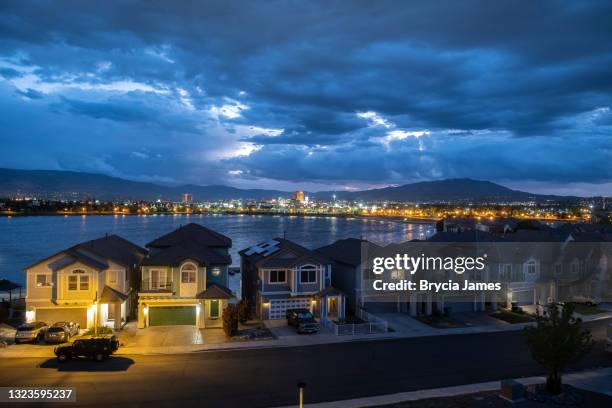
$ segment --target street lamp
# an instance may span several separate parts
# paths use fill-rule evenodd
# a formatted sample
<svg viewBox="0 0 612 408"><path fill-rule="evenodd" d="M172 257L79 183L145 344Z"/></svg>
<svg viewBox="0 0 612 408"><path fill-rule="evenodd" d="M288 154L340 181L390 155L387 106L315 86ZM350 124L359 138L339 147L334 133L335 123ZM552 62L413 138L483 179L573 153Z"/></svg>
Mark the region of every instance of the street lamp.
<svg viewBox="0 0 612 408"><path fill-rule="evenodd" d="M297 386L299 390L299 408L303 408L303 395L306 384L305 382L299 382L298 381Z"/></svg>

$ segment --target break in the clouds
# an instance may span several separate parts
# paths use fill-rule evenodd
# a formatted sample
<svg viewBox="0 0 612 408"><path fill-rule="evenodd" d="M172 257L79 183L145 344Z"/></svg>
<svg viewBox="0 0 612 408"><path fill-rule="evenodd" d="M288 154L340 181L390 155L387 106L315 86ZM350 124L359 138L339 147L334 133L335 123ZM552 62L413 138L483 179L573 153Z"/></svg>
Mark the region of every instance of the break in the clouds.
<svg viewBox="0 0 612 408"><path fill-rule="evenodd" d="M0 167L93 171L139 180L173 183L228 184L244 187L307 188L357 188L445 178L472 177L543 191L589 195L610 193L612 182L612 6L609 2L529 2L518 7L513 1L423 2L245 2L56 2L5 2L0 8Z"/></svg>

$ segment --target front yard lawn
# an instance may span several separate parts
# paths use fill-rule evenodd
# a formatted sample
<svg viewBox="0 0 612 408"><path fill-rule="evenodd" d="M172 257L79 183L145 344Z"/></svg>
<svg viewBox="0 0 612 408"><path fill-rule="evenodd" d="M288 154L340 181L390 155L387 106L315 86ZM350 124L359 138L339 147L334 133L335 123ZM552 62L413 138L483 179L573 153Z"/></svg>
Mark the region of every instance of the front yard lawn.
<svg viewBox="0 0 612 408"><path fill-rule="evenodd" d="M597 306L593 305L589 305L581 303L572 303L575 307L575 313L577 313L583 315L593 315L603 313L606 311L597 308Z"/></svg>
<svg viewBox="0 0 612 408"><path fill-rule="evenodd" d="M510 311L504 310L500 310L490 315L493 317L506 322L513 324L520 323L524 323L531 322L535 320L532 316L524 313L518 313Z"/></svg>

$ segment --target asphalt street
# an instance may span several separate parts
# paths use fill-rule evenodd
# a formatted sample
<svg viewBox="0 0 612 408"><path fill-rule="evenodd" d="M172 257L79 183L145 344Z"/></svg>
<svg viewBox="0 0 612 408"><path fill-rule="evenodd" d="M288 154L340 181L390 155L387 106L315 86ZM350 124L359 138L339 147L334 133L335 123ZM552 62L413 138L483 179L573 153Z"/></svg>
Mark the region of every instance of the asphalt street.
<svg viewBox="0 0 612 408"><path fill-rule="evenodd" d="M117 356L105 362L77 361L59 364L53 359L5 359L0 362L0 386L76 386L77 402L68 406L201 407L273 407L296 403L296 384L301 381L306 382L306 402L320 402L481 382L542 374L543 370L532 361L521 331L374 341L361 341L303 347L207 352L177 355L139 356ZM592 352L573 369L612 366L612 357L604 351L603 340L606 320L590 324L597 342Z"/></svg>

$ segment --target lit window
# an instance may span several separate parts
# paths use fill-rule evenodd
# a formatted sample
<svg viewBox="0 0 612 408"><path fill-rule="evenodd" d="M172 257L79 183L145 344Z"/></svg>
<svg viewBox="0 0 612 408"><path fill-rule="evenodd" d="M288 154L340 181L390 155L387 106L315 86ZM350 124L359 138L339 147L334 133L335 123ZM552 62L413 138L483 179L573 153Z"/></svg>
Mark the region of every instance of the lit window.
<svg viewBox="0 0 612 408"><path fill-rule="evenodd" d="M273 270L269 272L269 283L286 283L286 271L284 270Z"/></svg>
<svg viewBox="0 0 612 408"><path fill-rule="evenodd" d="M80 276L79 289L79 290L84 291L88 291L89 289L89 276Z"/></svg>
<svg viewBox="0 0 612 408"><path fill-rule="evenodd" d="M195 265L191 264L185 264L181 269L181 282L184 283L195 283L196 281L196 269Z"/></svg>
<svg viewBox="0 0 612 408"><path fill-rule="evenodd" d="M69 279L68 284L68 290L75 291L77 290L78 286L78 276L69 276L68 279Z"/></svg>
<svg viewBox="0 0 612 408"><path fill-rule="evenodd" d="M51 275L47 274L43 274L39 275L36 275L36 286L39 287L46 287L51 286Z"/></svg>

